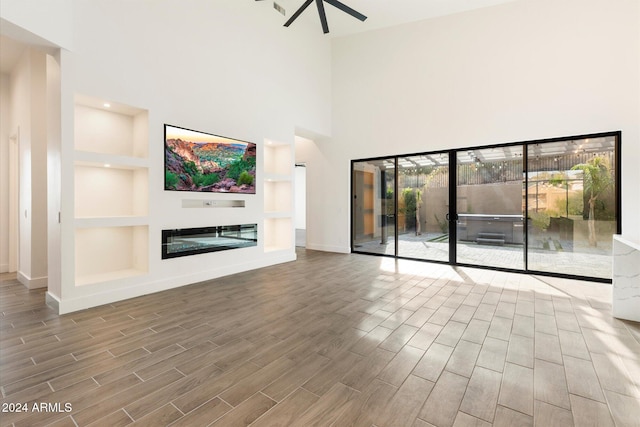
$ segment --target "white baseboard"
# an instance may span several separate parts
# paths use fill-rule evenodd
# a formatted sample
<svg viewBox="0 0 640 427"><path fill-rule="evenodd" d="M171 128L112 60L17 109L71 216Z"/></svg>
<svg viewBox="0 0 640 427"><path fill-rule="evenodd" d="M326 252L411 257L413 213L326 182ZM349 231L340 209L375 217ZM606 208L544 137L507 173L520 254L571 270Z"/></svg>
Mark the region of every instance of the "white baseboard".
<svg viewBox="0 0 640 427"><path fill-rule="evenodd" d="M8 263L6 264L0 264L0 273L6 273L10 272Z"/></svg>
<svg viewBox="0 0 640 427"><path fill-rule="evenodd" d="M36 278L31 278L27 276L21 272L17 272L17 280L29 289L47 288L48 284L48 278L47 276Z"/></svg>
<svg viewBox="0 0 640 427"><path fill-rule="evenodd" d="M350 248L348 247L328 245L315 244L307 242L306 248L311 250L315 250L329 252L342 253L347 254L351 252Z"/></svg>
<svg viewBox="0 0 640 427"><path fill-rule="evenodd" d="M54 295L49 292L46 292L45 296L45 300L46 304L57 312L59 313L60 300Z"/></svg>
<svg viewBox="0 0 640 427"><path fill-rule="evenodd" d="M58 299L58 314L64 314L137 297L206 281L230 275L296 260L296 253L292 250L276 251L256 260L249 261L197 273L136 283L132 286L105 291L92 294Z"/></svg>

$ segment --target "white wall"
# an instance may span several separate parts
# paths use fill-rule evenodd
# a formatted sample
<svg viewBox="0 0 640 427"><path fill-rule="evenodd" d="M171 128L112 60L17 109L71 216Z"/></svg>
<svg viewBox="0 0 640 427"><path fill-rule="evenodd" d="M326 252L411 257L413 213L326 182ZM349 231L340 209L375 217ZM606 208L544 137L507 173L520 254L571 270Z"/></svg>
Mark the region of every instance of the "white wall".
<svg viewBox="0 0 640 427"><path fill-rule="evenodd" d="M9 252L10 248L9 239L9 206L10 200L9 195L10 191L9 184L9 137L11 136L9 115L10 109L9 91L10 87L9 75L5 74L0 74L0 272L9 272Z"/></svg>
<svg viewBox="0 0 640 427"><path fill-rule="evenodd" d="M29 44L59 46L70 49L72 42L73 0L3 0L0 4L0 12L2 23L2 33Z"/></svg>
<svg viewBox="0 0 640 427"><path fill-rule="evenodd" d="M631 0L540 0L516 2L337 39L332 44L333 138L329 143L317 144L318 153L308 164L310 171L315 164L329 163L331 172L308 177L310 191L318 195L324 223L307 232L310 246L349 249L349 163L351 159L610 131L622 130L623 176L623 234L636 241L640 239L640 224L637 220L640 204L639 182L640 146L638 120L640 113L638 93L640 83L639 2Z"/></svg>
<svg viewBox="0 0 640 427"><path fill-rule="evenodd" d="M29 189L31 198L28 217L31 222L31 249L30 254L31 262L29 287L47 287L46 281L48 272L47 215L47 203L48 199L47 182L47 142L48 138L47 117L47 55L36 49L31 49L31 94L30 98L31 106L31 137L30 141L31 173L31 185Z"/></svg>
<svg viewBox="0 0 640 427"><path fill-rule="evenodd" d="M47 134L46 111L46 54L36 49L30 48L25 50L11 74L10 87L10 109L11 123L8 127L19 134L19 183L18 218L20 235L18 271L18 279L28 287L46 287L47 273Z"/></svg>
<svg viewBox="0 0 640 427"><path fill-rule="evenodd" d="M296 126L327 134L331 131L330 41L316 29L283 28L280 16L265 2L179 0L157 1L98 0L74 2L73 51L62 51L62 157L61 292L52 294L64 312L204 280L278 262L280 255L262 252L261 247L166 260L160 260L161 229L258 222L262 246L264 209L263 191L259 184L256 196L211 195L163 191L164 123L258 143L258 162L263 160L264 138L293 144ZM75 231L72 222L64 219L74 217L73 106L65 101L75 93L138 107L149 111L149 273L144 276L95 285L75 286ZM182 199L245 199L246 209L183 209ZM259 163L258 178L264 171Z"/></svg>
<svg viewBox="0 0 640 427"><path fill-rule="evenodd" d="M295 180L294 178L295 185L295 229L306 229L306 167L302 166L295 166Z"/></svg>
<svg viewBox="0 0 640 427"><path fill-rule="evenodd" d="M47 263L48 267L47 286L49 294L59 296L61 292L61 230L59 216L61 208L60 200L61 184L61 79L60 54L58 53L55 57L50 55L46 56L47 102L47 117L46 121L47 131L46 141L47 195Z"/></svg>
<svg viewBox="0 0 640 427"><path fill-rule="evenodd" d="M88 2L77 2L75 12L74 68L75 90L89 95L110 97L119 101L153 110L151 141L163 131L156 124L167 120L171 123L250 140L258 140L266 134L277 140L292 139L292 129L286 129L294 124L325 133L330 133L330 44L317 30L282 28L280 16L264 3L221 0L213 2L171 0L160 3L153 1L99 0Z"/></svg>

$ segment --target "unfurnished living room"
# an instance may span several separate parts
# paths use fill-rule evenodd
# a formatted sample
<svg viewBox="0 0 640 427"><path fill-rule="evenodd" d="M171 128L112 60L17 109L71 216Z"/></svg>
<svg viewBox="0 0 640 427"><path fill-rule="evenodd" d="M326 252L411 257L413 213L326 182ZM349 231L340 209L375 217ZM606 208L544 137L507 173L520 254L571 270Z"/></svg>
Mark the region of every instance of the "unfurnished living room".
<svg viewBox="0 0 640 427"><path fill-rule="evenodd" d="M640 426L640 1L622 0L2 0L0 8L0 426L417 426Z"/></svg>

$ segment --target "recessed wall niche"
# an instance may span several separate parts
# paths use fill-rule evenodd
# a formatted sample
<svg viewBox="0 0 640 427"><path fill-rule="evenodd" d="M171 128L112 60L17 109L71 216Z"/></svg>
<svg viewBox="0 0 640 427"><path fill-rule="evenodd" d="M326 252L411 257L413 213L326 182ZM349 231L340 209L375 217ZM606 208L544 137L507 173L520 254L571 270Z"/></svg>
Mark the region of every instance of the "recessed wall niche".
<svg viewBox="0 0 640 427"><path fill-rule="evenodd" d="M266 140L264 154L264 209L265 213L264 228L264 252L273 252L290 250L293 246L293 180L294 157L292 145Z"/></svg>
<svg viewBox="0 0 640 427"><path fill-rule="evenodd" d="M76 285L86 285L141 275L148 272L148 188L148 111L112 102L107 103L103 100L78 94L75 99L74 122L74 160L75 266Z"/></svg>
<svg viewBox="0 0 640 427"><path fill-rule="evenodd" d="M75 167L75 190L76 210L75 214L77 218L90 217L141 216L147 215L148 205L148 173L146 168L129 168L121 166L84 164L78 162Z"/></svg>
<svg viewBox="0 0 640 427"><path fill-rule="evenodd" d="M148 226L113 226L111 227L99 227L77 228L75 236L76 253L75 257L76 269L76 286L109 281L142 275L148 271Z"/></svg>

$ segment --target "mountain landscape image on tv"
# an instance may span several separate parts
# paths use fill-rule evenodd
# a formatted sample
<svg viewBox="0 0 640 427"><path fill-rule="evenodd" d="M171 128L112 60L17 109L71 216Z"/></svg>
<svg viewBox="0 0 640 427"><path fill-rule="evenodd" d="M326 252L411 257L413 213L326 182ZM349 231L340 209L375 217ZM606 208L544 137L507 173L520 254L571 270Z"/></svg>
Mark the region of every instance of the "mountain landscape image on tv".
<svg viewBox="0 0 640 427"><path fill-rule="evenodd" d="M237 193L255 194L256 154L256 144L182 128L165 124L165 190L204 192Z"/></svg>

